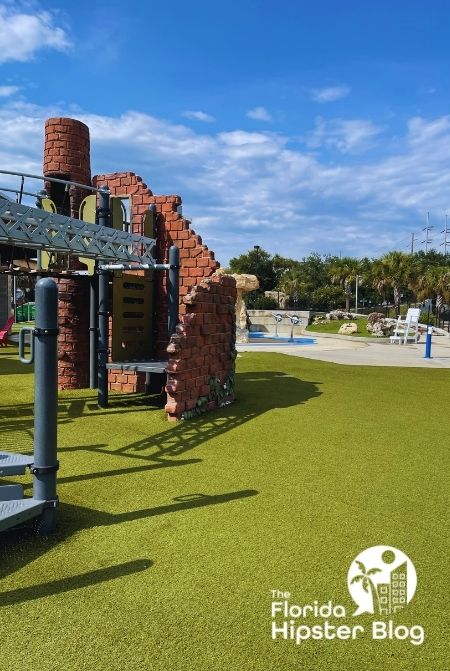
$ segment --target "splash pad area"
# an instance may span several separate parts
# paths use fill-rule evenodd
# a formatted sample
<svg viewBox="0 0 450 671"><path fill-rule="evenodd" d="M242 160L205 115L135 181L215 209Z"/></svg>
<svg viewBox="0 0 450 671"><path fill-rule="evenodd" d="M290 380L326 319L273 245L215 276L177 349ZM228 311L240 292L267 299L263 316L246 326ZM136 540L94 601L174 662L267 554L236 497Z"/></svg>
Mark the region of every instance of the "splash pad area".
<svg viewBox="0 0 450 671"><path fill-rule="evenodd" d="M264 332L249 332L249 342L246 344L265 345L274 345L272 344L294 346L305 345L312 345L317 344L317 340L315 338L307 337L293 337L281 336L273 334L269 334Z"/></svg>

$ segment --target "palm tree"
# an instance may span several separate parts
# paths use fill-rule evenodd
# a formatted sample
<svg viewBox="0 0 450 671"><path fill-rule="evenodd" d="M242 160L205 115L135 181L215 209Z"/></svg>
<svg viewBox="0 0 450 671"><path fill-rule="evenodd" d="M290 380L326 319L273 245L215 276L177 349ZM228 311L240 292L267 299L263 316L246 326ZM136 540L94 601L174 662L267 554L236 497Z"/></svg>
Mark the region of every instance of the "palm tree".
<svg viewBox="0 0 450 671"><path fill-rule="evenodd" d="M305 280L304 276L296 267L283 273L277 286L278 290L283 292L293 299L296 304L299 298L306 299L310 294L312 290L311 286Z"/></svg>
<svg viewBox="0 0 450 671"><path fill-rule="evenodd" d="M376 604L378 608L378 613L381 613L381 607L378 594L376 587L371 578L371 576L379 572L381 572L381 568L372 568L367 570L362 562L356 560L356 563L361 573L353 577L350 584L353 584L360 581L365 592L368 592L370 586L372 598L372 602L373 612L375 615Z"/></svg>
<svg viewBox="0 0 450 671"><path fill-rule="evenodd" d="M418 300L434 297L436 301L436 317L437 319L444 303L450 301L450 269L445 266L434 266L426 268L417 280L417 294Z"/></svg>
<svg viewBox="0 0 450 671"><path fill-rule="evenodd" d="M344 289L346 304L346 311L349 312L350 308L350 301L352 294L351 286L353 281L355 281L360 272L360 265L358 260L350 257L344 257L341 259L335 259L330 266L329 271L332 284L340 284Z"/></svg>
<svg viewBox="0 0 450 671"><path fill-rule="evenodd" d="M372 266L372 282L374 287L380 294L384 295L387 289L391 289L393 293L394 305L398 315L400 312L400 307L402 292L412 285L414 274L414 260L411 255L396 251L391 251L379 259L375 260Z"/></svg>

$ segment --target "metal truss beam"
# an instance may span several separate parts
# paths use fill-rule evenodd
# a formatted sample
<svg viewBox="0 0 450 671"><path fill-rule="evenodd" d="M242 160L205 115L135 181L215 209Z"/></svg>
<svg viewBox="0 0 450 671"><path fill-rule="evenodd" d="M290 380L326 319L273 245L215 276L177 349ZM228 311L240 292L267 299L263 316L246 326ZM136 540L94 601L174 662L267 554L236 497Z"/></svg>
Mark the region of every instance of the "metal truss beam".
<svg viewBox="0 0 450 671"><path fill-rule="evenodd" d="M108 227L85 223L83 221L14 203L0 196L0 243L96 259L126 263L145 264L152 268L156 263L153 254L156 244L154 239L113 229Z"/></svg>

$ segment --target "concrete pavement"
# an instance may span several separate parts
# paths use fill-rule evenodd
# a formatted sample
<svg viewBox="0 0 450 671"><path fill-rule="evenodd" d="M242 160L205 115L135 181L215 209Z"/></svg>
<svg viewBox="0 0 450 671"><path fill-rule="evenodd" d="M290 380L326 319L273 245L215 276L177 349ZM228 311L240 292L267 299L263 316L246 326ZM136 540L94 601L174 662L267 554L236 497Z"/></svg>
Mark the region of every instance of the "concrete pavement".
<svg viewBox="0 0 450 671"><path fill-rule="evenodd" d="M237 352L250 351L267 351L348 365L439 368L450 368L450 337L433 335L432 341L431 359L424 359L425 347L425 337L423 336L418 344L399 345L384 341L354 341L350 335L347 340L330 337L323 337L319 334L305 334L308 337L313 337L317 340L317 344L309 345L284 345L273 343L263 345L257 344L237 344Z"/></svg>

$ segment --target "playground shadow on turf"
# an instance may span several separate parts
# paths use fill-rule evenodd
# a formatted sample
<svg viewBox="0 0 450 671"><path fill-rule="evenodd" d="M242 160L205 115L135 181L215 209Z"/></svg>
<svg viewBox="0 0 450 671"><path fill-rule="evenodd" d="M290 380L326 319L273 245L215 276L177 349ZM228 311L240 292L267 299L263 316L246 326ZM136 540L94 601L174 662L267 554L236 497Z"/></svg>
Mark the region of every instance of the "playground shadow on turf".
<svg viewBox="0 0 450 671"><path fill-rule="evenodd" d="M58 528L52 536L36 536L30 528L13 529L2 534L2 547L0 557L0 579L38 558L58 544L62 543L77 532L95 527L110 526L212 505L222 504L255 496L259 493L255 490L242 490L213 495L194 493L173 498L174 503L160 506L121 513L111 513L62 503L58 510ZM148 559L131 562L41 584L0 593L0 607L16 604L42 597L65 592L121 577L150 567L154 563Z"/></svg>
<svg viewBox="0 0 450 671"><path fill-rule="evenodd" d="M0 607L15 605L22 603L95 585L113 580L146 570L152 566L153 562L148 559L140 559L104 568L98 569L88 572L49 582L8 591L0 593Z"/></svg>
<svg viewBox="0 0 450 671"><path fill-rule="evenodd" d="M307 382L281 372L254 372L238 374L238 398L235 403L191 420L179 422L160 432L117 448L110 448L106 445L62 448L63 453L85 449L98 453L146 461L155 461L167 465L182 462L170 462L169 459L178 457L209 441L249 422L268 411L302 405L311 399L320 396L318 382ZM73 476L68 481L75 482L79 476ZM84 474L80 479L88 479ZM99 477L99 473L92 476ZM107 476L108 471L102 475Z"/></svg>
<svg viewBox="0 0 450 671"><path fill-rule="evenodd" d="M238 398L236 403L195 419L167 426L165 430L141 440L124 445L114 450L103 444L62 448L61 453L82 450L139 460L138 465L119 469L109 469L102 472L63 476L59 478L59 483L73 483L97 478L126 475L143 471L201 462L201 459L177 459L183 454L256 418L265 412L301 405L320 395L318 383L300 380L283 372L254 372L237 374L237 388ZM0 578L34 560L57 544L63 542L78 530L100 526L111 526L125 522L183 511L188 509L224 503L257 495L257 490L244 490L217 495L195 494L176 498L173 502L157 507L115 514L62 503L59 510L59 529L55 535L47 538L37 538L25 531L16 529L2 534L2 547L0 562ZM85 397L60 400L64 408L63 422L70 422L86 413L86 408L79 400L92 400L92 394ZM32 426L32 404L25 404L18 408L0 408L0 416L6 410L6 420L10 420L16 431L18 427L16 423L26 408L30 413L26 420L26 430ZM128 411L122 408L118 410L96 410L88 416ZM11 425L11 437L15 434Z"/></svg>

